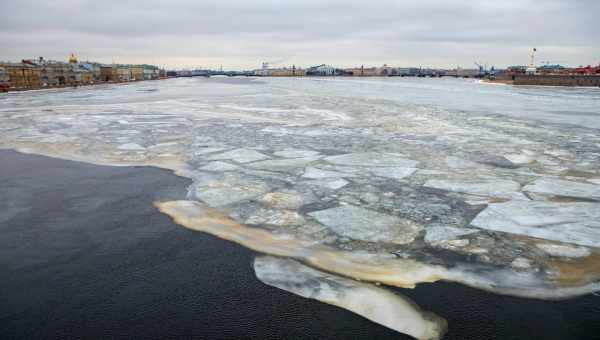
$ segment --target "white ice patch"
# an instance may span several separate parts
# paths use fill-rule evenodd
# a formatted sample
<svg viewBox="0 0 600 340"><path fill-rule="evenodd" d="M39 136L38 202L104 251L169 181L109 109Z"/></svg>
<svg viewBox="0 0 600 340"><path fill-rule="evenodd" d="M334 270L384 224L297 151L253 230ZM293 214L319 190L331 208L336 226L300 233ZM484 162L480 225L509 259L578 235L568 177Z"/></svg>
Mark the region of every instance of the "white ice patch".
<svg viewBox="0 0 600 340"><path fill-rule="evenodd" d="M270 158L269 157L257 151L250 149L240 148L223 153L215 155L208 157L209 160L232 160L239 163L247 163L262 160Z"/></svg>
<svg viewBox="0 0 600 340"><path fill-rule="evenodd" d="M313 157L319 155L319 152L311 150L286 149L284 150L278 151L273 154L276 156L286 158L298 158Z"/></svg>
<svg viewBox="0 0 600 340"><path fill-rule="evenodd" d="M227 178L224 180L214 180L209 177L205 181L202 179L198 179L198 184L195 189L195 196L212 207L219 207L236 203L256 198L264 194L269 191L269 187L264 183L252 181L248 181L238 178Z"/></svg>
<svg viewBox="0 0 600 340"><path fill-rule="evenodd" d="M307 158L295 158L285 159L267 160L253 163L248 165L251 168L277 172L282 171L284 172L293 170L298 168L302 168L308 164L315 161L319 159L319 157L309 157Z"/></svg>
<svg viewBox="0 0 600 340"><path fill-rule="evenodd" d="M306 178L315 179L337 178L350 177L356 177L356 175L334 171L324 170L318 168L312 167L307 167L302 177Z"/></svg>
<svg viewBox="0 0 600 340"><path fill-rule="evenodd" d="M478 230L469 228L461 228L446 226L438 226L434 227L426 228L426 234L424 239L428 244L435 245L447 241L454 240L462 236L469 235L478 232Z"/></svg>
<svg viewBox="0 0 600 340"><path fill-rule="evenodd" d="M532 184L528 185L523 188L523 191L528 192L545 195L570 197L588 199L600 200L600 185L569 181L553 178L542 178L537 180Z"/></svg>
<svg viewBox="0 0 600 340"><path fill-rule="evenodd" d="M306 183L310 185L314 185L332 190L337 190L342 188L348 184L349 184L349 182L345 180L340 178L341 179L318 179L307 182Z"/></svg>
<svg viewBox="0 0 600 340"><path fill-rule="evenodd" d="M400 244L406 244L412 242L423 227L416 224L398 217L387 215L374 211L350 205L345 205L334 208L312 212L308 214L337 234L346 237L357 240L372 242L386 242Z"/></svg>
<svg viewBox="0 0 600 340"><path fill-rule="evenodd" d="M600 247L600 203L562 203L531 201L511 202L489 204L487 208L483 211L470 223L474 226L483 229L530 236L543 239L594 247Z"/></svg>
<svg viewBox="0 0 600 340"><path fill-rule="evenodd" d="M130 151L141 151L145 150L145 148L138 144L134 143L125 143L127 144L123 144L117 147L117 149L121 150Z"/></svg>
<svg viewBox="0 0 600 340"><path fill-rule="evenodd" d="M411 176L411 175L418 170L415 168L391 167L381 167L377 168L369 168L368 171L374 175L380 177L390 178L398 180L406 178Z"/></svg>
<svg viewBox="0 0 600 340"><path fill-rule="evenodd" d="M220 161L214 161L200 168L202 170L206 171L217 172L234 171L239 169L239 167L235 165L228 163Z"/></svg>
<svg viewBox="0 0 600 340"><path fill-rule="evenodd" d="M493 180L470 180L466 181L444 180L429 180L423 185L426 187L472 195L477 195L489 197L495 197L511 199L515 198L522 199L522 194L518 192L520 188L520 184L511 180L495 179Z"/></svg>
<svg viewBox="0 0 600 340"><path fill-rule="evenodd" d="M576 247L568 245L548 244L536 244L536 247L542 250L546 253L551 256L557 257L576 258L588 257L591 253L589 249L584 247Z"/></svg>
<svg viewBox="0 0 600 340"><path fill-rule="evenodd" d="M338 165L373 167L401 167L412 168L417 166L420 162L404 158L404 155L395 153L387 153L365 152L363 153L355 153L333 156L326 157L325 160L330 163Z"/></svg>

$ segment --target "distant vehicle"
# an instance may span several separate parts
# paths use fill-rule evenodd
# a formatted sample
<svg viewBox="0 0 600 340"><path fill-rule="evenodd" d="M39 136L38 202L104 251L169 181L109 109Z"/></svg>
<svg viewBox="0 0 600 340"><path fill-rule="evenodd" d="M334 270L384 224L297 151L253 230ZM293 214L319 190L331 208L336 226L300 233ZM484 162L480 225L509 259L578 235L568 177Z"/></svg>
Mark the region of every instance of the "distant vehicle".
<svg viewBox="0 0 600 340"><path fill-rule="evenodd" d="M0 93L4 92L8 92L10 86L9 85L9 84L4 83L0 83Z"/></svg>

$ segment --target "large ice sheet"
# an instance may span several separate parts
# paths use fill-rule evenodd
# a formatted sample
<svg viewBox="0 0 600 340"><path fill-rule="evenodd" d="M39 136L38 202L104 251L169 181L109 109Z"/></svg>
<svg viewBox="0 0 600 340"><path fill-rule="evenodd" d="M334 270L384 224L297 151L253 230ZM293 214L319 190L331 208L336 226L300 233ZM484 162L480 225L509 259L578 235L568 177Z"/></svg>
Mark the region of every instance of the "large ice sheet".
<svg viewBox="0 0 600 340"><path fill-rule="evenodd" d="M308 214L313 217L339 235L358 240L373 242L386 242L400 244L406 244L412 242L422 229L422 226L405 219L350 205L346 205L310 213Z"/></svg>
<svg viewBox="0 0 600 340"><path fill-rule="evenodd" d="M247 163L262 160L270 158L269 157L257 151L250 149L241 148L233 150L223 153L219 154L208 157L209 160L231 160L235 161L239 163Z"/></svg>
<svg viewBox="0 0 600 340"><path fill-rule="evenodd" d="M252 168L271 171L284 171L282 172L290 171L295 169L302 168L308 164L315 161L319 159L319 157L307 157L303 158L292 158L288 159L266 160L262 161L253 163L249 165Z"/></svg>
<svg viewBox="0 0 600 340"><path fill-rule="evenodd" d="M334 156L326 157L325 160L333 164L339 165L356 166L372 166L395 167L402 167L411 168L415 167L420 163L417 161L405 158L403 154L391 153L363 152L365 153L354 153Z"/></svg>
<svg viewBox="0 0 600 340"><path fill-rule="evenodd" d="M477 195L490 197L509 198L520 198L523 196L518 192L520 188L520 184L512 180L494 179L492 180L467 180L463 181L451 180L429 180L423 185L426 187L473 195Z"/></svg>
<svg viewBox="0 0 600 340"><path fill-rule="evenodd" d="M530 236L543 239L594 247L600 247L600 203L562 203L533 201L521 202L511 201L511 202L491 204L470 223L474 226L483 229Z"/></svg>
<svg viewBox="0 0 600 340"><path fill-rule="evenodd" d="M556 196L561 196L578 198L587 199L600 200L600 185L569 181L556 178L542 178L537 180L532 184L528 185L523 188L523 191L528 192L545 195Z"/></svg>
<svg viewBox="0 0 600 340"><path fill-rule="evenodd" d="M313 299L344 308L384 326L419 339L441 339L446 331L446 321L433 313L423 311L415 304L407 298L371 284L362 283L316 270L301 264L297 261L268 257L257 257L254 262L254 269L258 279L268 285L276 287L306 298Z"/></svg>
<svg viewBox="0 0 600 340"><path fill-rule="evenodd" d="M209 179L195 188L195 196L212 207L220 207L243 201L250 200L261 196L269 191L269 187L264 183L231 176L218 180Z"/></svg>

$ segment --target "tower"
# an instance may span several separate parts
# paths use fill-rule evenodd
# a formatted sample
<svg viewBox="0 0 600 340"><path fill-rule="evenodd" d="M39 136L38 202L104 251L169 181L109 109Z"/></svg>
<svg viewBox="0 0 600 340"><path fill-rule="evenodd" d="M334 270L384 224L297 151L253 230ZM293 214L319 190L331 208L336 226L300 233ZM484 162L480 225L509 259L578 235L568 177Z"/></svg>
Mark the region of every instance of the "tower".
<svg viewBox="0 0 600 340"><path fill-rule="evenodd" d="M69 60L69 63L74 64L78 63L78 60L76 56L72 53L71 53L68 60Z"/></svg>
<svg viewBox="0 0 600 340"><path fill-rule="evenodd" d="M530 61L528 66L526 70L526 74L529 75L534 75L538 72L537 71L535 64L535 53L537 52L537 48L533 48L531 53L529 57L530 57Z"/></svg>

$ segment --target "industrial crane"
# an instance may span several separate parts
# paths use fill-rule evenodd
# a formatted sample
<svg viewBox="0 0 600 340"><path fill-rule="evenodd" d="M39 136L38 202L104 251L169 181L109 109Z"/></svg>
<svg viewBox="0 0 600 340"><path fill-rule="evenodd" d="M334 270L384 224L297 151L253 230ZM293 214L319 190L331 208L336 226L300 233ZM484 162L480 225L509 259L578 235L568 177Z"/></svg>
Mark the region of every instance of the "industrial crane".
<svg viewBox="0 0 600 340"><path fill-rule="evenodd" d="M485 66L478 62L474 62L475 65L478 66L479 72L479 76L484 76L487 72L487 65L485 65Z"/></svg>

